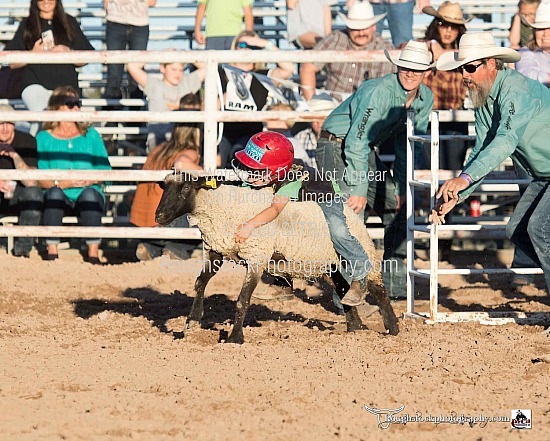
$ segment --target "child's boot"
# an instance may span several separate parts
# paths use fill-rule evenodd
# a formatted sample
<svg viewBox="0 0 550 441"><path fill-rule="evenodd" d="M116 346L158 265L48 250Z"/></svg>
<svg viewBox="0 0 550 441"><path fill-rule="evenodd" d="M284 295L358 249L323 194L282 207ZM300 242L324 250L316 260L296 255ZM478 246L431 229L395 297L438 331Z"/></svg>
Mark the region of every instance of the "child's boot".
<svg viewBox="0 0 550 441"><path fill-rule="evenodd" d="M357 306L362 304L367 294L367 287L366 283L368 279L366 277L360 280L356 280L352 282L349 290L346 294L341 300L341 304L349 306Z"/></svg>

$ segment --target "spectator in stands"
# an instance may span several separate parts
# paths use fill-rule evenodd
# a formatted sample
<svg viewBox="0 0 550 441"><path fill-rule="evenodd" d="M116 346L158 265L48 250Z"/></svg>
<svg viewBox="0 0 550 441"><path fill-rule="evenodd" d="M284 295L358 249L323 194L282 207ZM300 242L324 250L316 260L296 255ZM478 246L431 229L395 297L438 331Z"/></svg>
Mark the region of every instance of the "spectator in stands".
<svg viewBox="0 0 550 441"><path fill-rule="evenodd" d="M534 19L522 14L522 24L528 27L531 32L532 37L526 46L519 51L521 58L515 65L517 71L530 78L538 81L548 87L550 84L550 4L546 3L541 3L536 11ZM513 268L531 268L539 266L520 248L516 247L514 251L514 257L511 266ZM515 274L512 279L512 286L519 288L523 286L532 284L534 280L534 275L525 275ZM529 175L525 169L521 164L514 162L514 166L519 179L528 179ZM520 195L523 195L528 186L520 185Z"/></svg>
<svg viewBox="0 0 550 441"><path fill-rule="evenodd" d="M147 98L148 106L149 111L162 112L176 110L179 108L180 99L186 95L192 93L197 93L200 89L205 77L205 68L197 64L197 69L190 73L185 73L183 63L174 63L160 64L161 79L158 75L146 73L143 63L128 63L128 71L133 78L143 90ZM148 128L147 151L150 152L157 145L167 140L171 133L174 126L173 123L158 123L148 123Z"/></svg>
<svg viewBox="0 0 550 441"><path fill-rule="evenodd" d="M273 81L291 78L295 68L294 63L280 62L275 68L269 69L262 63L235 63L231 65L221 65L219 69L219 75L224 96L223 106L225 111L239 111L244 112L264 109L268 100L269 88L273 86ZM223 124L223 136L219 146L220 164L222 168L229 167L234 152L242 150L251 136L261 131L263 127L262 122L237 122ZM270 50L275 51L279 49L270 41L261 38L254 32L244 31L234 38L232 49L237 50Z"/></svg>
<svg viewBox="0 0 550 441"><path fill-rule="evenodd" d="M542 2L537 10L534 22L529 22L526 16L522 16L522 21L532 29L532 37L527 47L520 50L521 59L516 64L516 69L521 73L530 78L540 82L546 86L550 86L550 3Z"/></svg>
<svg viewBox="0 0 550 441"><path fill-rule="evenodd" d="M314 120L306 128L296 133L294 137L302 146L306 153L304 163L313 168L317 169L315 158L317 143L321 130L323 120ZM310 110L317 112L333 110L337 103L327 94L314 96L308 103Z"/></svg>
<svg viewBox="0 0 550 441"><path fill-rule="evenodd" d="M397 48L400 48L413 38L413 18L415 6L415 0L369 0L374 10L374 14L378 15L383 14L388 23L393 45ZM419 11L430 4L429 0L416 0L416 7ZM384 26L384 19L377 23L376 30L381 36ZM347 0L346 5L349 10L356 1L356 0Z"/></svg>
<svg viewBox="0 0 550 441"><path fill-rule="evenodd" d="M40 225L43 208L43 195L35 180L8 181L0 179L0 214L4 215L11 214L18 216L19 225ZM0 121L0 170L15 169L22 170L37 168L37 150L35 137L15 129L14 123L10 121ZM16 238L13 251L14 256L23 257L29 257L34 240L31 236L22 238ZM13 107L7 104L0 104L0 114L14 111Z"/></svg>
<svg viewBox="0 0 550 441"><path fill-rule="evenodd" d="M143 167L144 170L168 170L173 168L179 170L202 170L200 162L202 148L200 129L198 123L178 123L173 130L170 140L159 145L150 153ZM163 191L156 182L148 183L143 182L138 184L135 196L132 204L130 218L131 223L139 227L152 227L158 225L155 220L155 212L162 196ZM139 242L136 251L136 257L141 261L150 260L161 255L165 255L173 259L186 259L190 257L192 252L197 246L197 241L181 240L151 240ZM180 110L200 110L201 106L200 98L194 94L188 94L180 100ZM171 227L189 227L186 215L174 220Z"/></svg>
<svg viewBox="0 0 550 441"><path fill-rule="evenodd" d="M311 49L324 37L330 34L332 30L332 16L330 6L337 2L334 0L287 0L287 28L289 40L296 48Z"/></svg>
<svg viewBox="0 0 550 441"><path fill-rule="evenodd" d="M518 11L512 18L509 36L508 38L512 49L519 49L527 46L531 38L532 34L531 27L527 24L533 22L538 7L542 0L520 0L518 4ZM524 20L520 19L524 16Z"/></svg>
<svg viewBox="0 0 550 441"><path fill-rule="evenodd" d="M465 24L471 19L465 19L459 4L447 1L436 10L431 6L424 8L423 12L435 17L427 28L424 39L428 45L433 55L433 60L437 61L442 53L457 50L460 38L466 31ZM466 88L462 80L462 75L458 70L450 71L438 71L434 68L425 73L424 82L431 90L434 96L434 110L463 109L466 92ZM466 155L467 145L465 141L441 141L439 168L450 170L461 170ZM443 122L440 126L440 133L451 135L468 135L468 124L460 122Z"/></svg>
<svg viewBox="0 0 550 441"><path fill-rule="evenodd" d="M157 0L103 0L103 4L106 11L105 41L107 50L146 50L149 38L149 8L156 5ZM119 99L123 97L121 86L124 68L124 64L107 64L107 82L104 96L108 99ZM128 94L129 98L142 98L143 95L134 79L130 76L129 81Z"/></svg>
<svg viewBox="0 0 550 441"><path fill-rule="evenodd" d="M5 45L5 50L22 50L40 53L45 51L58 52L68 52L72 50L90 50L94 49L80 28L75 18L65 13L61 0L31 0L28 17L22 20L12 40ZM59 86L70 86L78 91L78 74L75 67L86 64L37 64L15 63L10 65L11 69L26 67L22 81L24 89L22 93L22 99L27 108L32 111L40 111L45 109L52 91ZM30 132L34 135L39 128L39 124L33 124Z"/></svg>
<svg viewBox="0 0 550 441"><path fill-rule="evenodd" d="M308 160L308 156L303 145L292 135L291 130L295 123L295 121L291 120L267 119L264 124L264 131L269 131L279 133L285 136L293 144L294 150L294 157L303 161ZM271 105L266 108L266 111L291 111L295 110L290 104L282 103L277 103Z"/></svg>
<svg viewBox="0 0 550 441"><path fill-rule="evenodd" d="M389 262L383 275L385 285L392 297L406 297L406 271L404 261L406 254L406 217L405 202L406 180L406 136L405 125L407 109L415 111L415 134L426 134L433 103L433 95L429 88L423 84L423 78L432 65L432 56L425 42L410 41L403 49L398 59L392 58L386 49L386 58L399 68L397 74L390 74L378 79L365 81L354 94L341 104L328 116L323 125L317 147L316 159L318 168L324 173L335 173L342 191L348 195L347 204L363 218L367 206L379 214L385 227L384 244L384 260ZM381 143L394 143L396 155L392 177L378 156L376 150Z"/></svg>
<svg viewBox="0 0 550 441"><path fill-rule="evenodd" d="M37 135L38 169L51 169L74 170L84 169L111 170L106 149L99 133L87 124L73 121L44 122L42 131ZM102 188L103 182L96 180L61 180L39 180L39 185L46 190L44 198L44 226L60 226L65 212L76 211L82 226L101 226L101 220L105 207L105 196ZM78 92L71 85L54 89L48 103L48 110L70 112L79 112L81 106ZM88 263L100 264L98 253L100 239L87 239L88 251ZM47 250L46 260L54 260L58 258L58 238L46 238Z"/></svg>
<svg viewBox="0 0 550 441"><path fill-rule="evenodd" d="M434 17L426 31L424 39L427 43L433 55L433 60L436 61L442 53L457 50L460 38L466 31L465 24L472 19L465 19L460 4L446 1L436 10L431 6L425 7L422 12ZM462 75L458 70L450 71L438 71L434 68L426 73L423 81L431 90L434 96L434 110L463 109L466 88L462 80ZM447 140L440 142L439 169L461 171L465 159L468 143L463 140ZM468 122L440 122L440 134L447 135L468 135ZM448 260L450 255L452 240L440 240L440 260ZM430 152L431 148L429 144L424 144L423 149L425 165L429 167L430 163Z"/></svg>
<svg viewBox="0 0 550 441"><path fill-rule="evenodd" d="M533 179L518 203L507 226L507 235L513 243L541 266L545 275L547 287L550 288L550 234L548 213L550 213L550 150L548 142L550 135L548 116L550 112L550 92L547 87L504 65L518 61L521 55L514 50L497 46L490 32L477 33L466 33L461 39L458 53L442 54L437 63L438 70L450 70L461 68L464 79L476 111L476 143L459 177L447 181L438 189L437 196L444 199L435 207L430 217L434 223L441 223L445 214L470 195L486 175L508 157L522 165Z"/></svg>
<svg viewBox="0 0 550 441"><path fill-rule="evenodd" d="M252 9L253 0L199 0L196 14L194 36L197 43L201 45L206 44L206 49L219 50L226 50L230 49L234 39L242 30L243 18L246 31L253 31L254 21ZM205 34L202 33L201 28L205 13L207 18Z"/></svg>
<svg viewBox="0 0 550 441"><path fill-rule="evenodd" d="M394 67L389 63L372 62L356 63L303 63L300 68L300 82L302 86L302 95L307 100L311 99L315 93L316 83L316 74L324 68L328 76L324 89L342 94L342 98L354 92L364 80L380 77L394 71ZM371 5L367 2L357 2L351 7L347 16L340 14L346 26L346 31L334 31L315 45L314 50L374 50L393 49L392 45L384 41L375 31L375 24L383 18L385 14L375 16Z"/></svg>

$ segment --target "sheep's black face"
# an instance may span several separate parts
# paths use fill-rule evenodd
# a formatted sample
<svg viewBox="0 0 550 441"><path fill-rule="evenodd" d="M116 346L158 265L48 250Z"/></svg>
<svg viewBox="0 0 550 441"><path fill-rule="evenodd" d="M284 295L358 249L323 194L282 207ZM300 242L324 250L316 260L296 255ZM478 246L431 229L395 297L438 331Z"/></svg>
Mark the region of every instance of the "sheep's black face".
<svg viewBox="0 0 550 441"><path fill-rule="evenodd" d="M175 176L170 175L164 182L163 187L164 191L156 211L155 221L164 226L168 225L177 218L193 211L196 191L193 184L193 181L182 178L182 176Z"/></svg>

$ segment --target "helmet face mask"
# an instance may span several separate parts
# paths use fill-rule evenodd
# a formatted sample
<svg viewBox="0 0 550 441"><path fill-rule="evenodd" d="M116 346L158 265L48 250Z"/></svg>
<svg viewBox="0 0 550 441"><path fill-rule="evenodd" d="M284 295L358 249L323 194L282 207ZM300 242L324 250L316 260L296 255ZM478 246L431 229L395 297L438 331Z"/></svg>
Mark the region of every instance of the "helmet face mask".
<svg viewBox="0 0 550 441"><path fill-rule="evenodd" d="M234 170L241 179L255 186L260 186L267 185L275 181L279 181L284 179L294 160L294 149L292 143L281 133L267 131L258 133L251 137L244 150L238 151L235 155L237 160L236 163L232 163Z"/></svg>

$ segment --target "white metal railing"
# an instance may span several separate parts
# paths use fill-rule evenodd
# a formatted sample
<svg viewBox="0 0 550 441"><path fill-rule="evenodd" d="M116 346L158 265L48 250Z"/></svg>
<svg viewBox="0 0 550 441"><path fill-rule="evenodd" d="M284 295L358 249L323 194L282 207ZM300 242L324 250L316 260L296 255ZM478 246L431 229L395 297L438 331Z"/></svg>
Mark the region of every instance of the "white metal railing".
<svg viewBox="0 0 550 441"><path fill-rule="evenodd" d="M457 224L443 225L419 225L415 223L414 210L414 193L416 187L430 190L431 208L435 207L437 190L440 184L439 175L439 144L441 140L452 139L471 139L471 136L448 136L439 134L439 123L438 112L434 111L431 115L431 128L430 135L422 136L414 134L414 112L408 112L407 121L407 267L407 317L417 317L414 306L414 285L415 277L429 278L430 296L428 317L430 322L444 321L466 321L473 320L485 323L500 324L511 322L542 322L550 320L550 313L523 313L516 311L482 313L474 312L439 313L438 282L438 275L466 274L544 274L541 268L487 268L477 269L467 268L445 269L439 268L438 244L440 232L449 231L478 231L485 230L494 231L506 229L506 224L472 225ZM430 181L415 179L414 174L414 142L431 143L431 177ZM429 249L430 269L416 269L414 262L414 244L415 232L429 233ZM529 181L515 179L513 180L501 180L499 185L514 184L522 184ZM424 312L420 316L427 316Z"/></svg>
<svg viewBox="0 0 550 441"><path fill-rule="evenodd" d="M161 121L184 122L204 122L205 131L204 148L204 165L208 173L216 170L217 132L219 121L264 121L268 119L288 120L289 119L309 121L323 118L330 112L224 112L217 109L218 98L217 79L219 63L242 62L278 62L282 61L299 62L331 61L352 62L361 61L388 62L382 51L182 51L74 51L67 53L36 53L12 51L0 52L0 63L35 63L39 64L58 63L64 64L83 63L125 63L130 61L147 63L170 62L203 62L206 69L204 101L204 111L194 112L91 111L71 112L36 112L24 111L4 112L2 118L14 121L74 121L76 116L80 121L95 122L110 122L131 121L148 122ZM167 172L134 170L98 171L70 170L3 170L1 179L90 179L108 181L157 181L163 179ZM52 236L52 229L46 234L42 227L18 227L0 227L0 236ZM60 227L68 230L54 230L55 234L77 237L86 237L95 236L112 237L113 232L106 236L103 230L77 230L72 227ZM445 112L446 120L459 121L472 119L472 111ZM185 238L187 234L195 235L196 231L176 231L171 229L162 233L155 231L154 237L164 236L174 238ZM125 234L139 234L134 230L125 232L120 229L116 234L126 233L119 237L132 237ZM142 229L142 237L153 233Z"/></svg>
<svg viewBox="0 0 550 441"><path fill-rule="evenodd" d="M389 62L382 51L300 51L292 50L270 51L165 51L73 51L66 53L33 53L26 51L0 51L0 63L7 64L15 63L40 64L58 63L63 64L79 64L86 63L107 64L132 62L155 63L166 63L175 62L204 64L206 71L204 90L204 112L178 112L111 111L107 112L96 111L75 113L57 112L35 112L25 111L5 112L5 117L14 121L51 121L74 120L76 114L81 121L94 122L161 122L165 121L180 122L204 122L204 167L213 171L216 163L217 125L219 121L264 121L268 119L293 119L299 121L310 121L324 118L329 112L237 112L228 112L218 111L218 64L223 63L246 62L325 62L329 59L333 62ZM447 117L454 121L472 119L472 111L447 112ZM399 51L393 53L398 56Z"/></svg>

